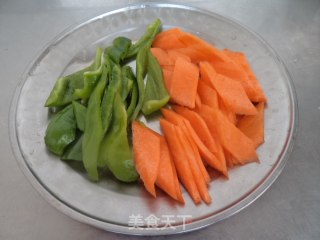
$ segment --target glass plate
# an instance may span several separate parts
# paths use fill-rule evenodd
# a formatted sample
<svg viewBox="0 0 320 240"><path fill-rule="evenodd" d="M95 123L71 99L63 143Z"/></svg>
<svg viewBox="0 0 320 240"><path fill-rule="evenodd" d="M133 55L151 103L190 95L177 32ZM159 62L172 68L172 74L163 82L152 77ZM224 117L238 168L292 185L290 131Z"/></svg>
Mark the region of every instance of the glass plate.
<svg viewBox="0 0 320 240"><path fill-rule="evenodd" d="M113 11L94 18L62 34L50 43L30 66L23 77L23 82L18 86L11 108L10 125L12 147L23 172L45 199L64 213L78 220L106 230L120 233L142 235L159 235L186 232L207 226L234 214L250 204L262 194L274 181L280 173L291 150L296 127L296 100L292 83L282 62L276 54L259 36L237 23L217 14L194 8L180 5L152 3L132 6ZM147 194L141 184L125 184L109 179L104 179L98 183L91 183L82 171L75 170L73 166L62 161L47 151L43 139L49 118L48 110L43 106L57 78L72 72L87 65L93 59L96 47L109 45L116 36L123 35L136 41L144 32L147 25L153 22L157 18L161 18L165 29L177 26L197 35L220 48L227 48L232 50L245 52L268 97L268 104L265 114L265 142L258 150L261 164L254 163L230 170L230 180L219 178L212 182L209 190L214 199L211 205L203 204L196 206L184 190L185 206L178 205L159 191L159 195L155 200ZM155 228L150 228L153 222ZM152 127L157 128L153 122Z"/></svg>

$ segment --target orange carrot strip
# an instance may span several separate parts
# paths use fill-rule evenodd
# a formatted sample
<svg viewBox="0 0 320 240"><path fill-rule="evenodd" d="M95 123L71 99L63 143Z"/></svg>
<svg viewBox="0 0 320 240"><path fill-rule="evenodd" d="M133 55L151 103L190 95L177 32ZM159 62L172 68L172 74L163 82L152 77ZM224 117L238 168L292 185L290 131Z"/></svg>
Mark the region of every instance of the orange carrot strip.
<svg viewBox="0 0 320 240"><path fill-rule="evenodd" d="M193 57L190 56L193 62L197 62L205 60L210 61L221 61L223 62L228 61L228 57L219 49L193 34L184 32L186 33L178 35L178 39L189 49L193 49L198 52L198 56L194 55L193 56ZM205 54L203 58L203 53Z"/></svg>
<svg viewBox="0 0 320 240"><path fill-rule="evenodd" d="M163 77L165 86L167 90L169 90L171 86L171 81L173 73L173 71L174 67L168 66L163 66L162 69Z"/></svg>
<svg viewBox="0 0 320 240"><path fill-rule="evenodd" d="M174 167L173 169L172 162L170 152L165 139L163 136L160 136L160 159L158 175L157 177L156 184L159 187L163 190L170 196L174 199L178 201L180 200L177 194L176 177L177 179L176 173L174 173L175 169ZM178 187L180 188L179 184Z"/></svg>
<svg viewBox="0 0 320 240"><path fill-rule="evenodd" d="M212 136L205 122L198 113L187 108L178 106L179 105L173 105L172 108L174 111L183 117L187 120L188 120L194 130L195 133L209 150L210 152L215 153L217 152L217 148L216 145L215 140Z"/></svg>
<svg viewBox="0 0 320 240"><path fill-rule="evenodd" d="M185 134L181 127L182 126L177 126L175 127L178 139L180 143L184 150L184 152L190 168L198 190L202 199L208 204L212 203L211 202L211 198L208 191L205 180L200 170L192 150L192 148L189 143Z"/></svg>
<svg viewBox="0 0 320 240"><path fill-rule="evenodd" d="M195 103L195 108L200 108L202 104L201 99L198 93L197 92Z"/></svg>
<svg viewBox="0 0 320 240"><path fill-rule="evenodd" d="M193 156L194 156L198 166L206 183L209 184L211 180L207 170L202 160L198 149L192 138L187 130L185 125L181 125L183 126L180 126L184 132L185 136L188 141L191 148L193 152Z"/></svg>
<svg viewBox="0 0 320 240"><path fill-rule="evenodd" d="M172 28L172 29L160 32L156 37L152 44L153 47L161 48L165 50L172 49L180 48L185 47L185 43L184 45L179 39L178 36L185 33L180 29L178 28Z"/></svg>
<svg viewBox="0 0 320 240"><path fill-rule="evenodd" d="M191 58L189 56L185 55L182 53L174 49L169 49L171 50L167 50L167 52L169 56L174 62L179 58L183 58L188 61L191 62Z"/></svg>
<svg viewBox="0 0 320 240"><path fill-rule="evenodd" d="M195 108L195 101L197 92L197 88L199 75L199 70L197 66L189 62L182 58L177 58L176 62L171 80L170 88L168 89L171 97L171 101L183 106L186 106L191 108Z"/></svg>
<svg viewBox="0 0 320 240"><path fill-rule="evenodd" d="M202 148L206 148L205 147L192 128L188 121L181 116L180 116L176 113L170 110L163 108L161 110L166 120L177 126L181 127L189 141L191 141L192 146L192 148L194 144L197 145L194 141L198 141ZM210 182L210 177L207 172L203 164L203 163L199 154L198 148L196 146L196 148L193 155L199 155L200 161L202 166L199 166L204 177L206 181L206 182ZM204 151L208 152L209 156L214 158L211 153L207 150L205 149ZM195 137L192 136L194 135Z"/></svg>
<svg viewBox="0 0 320 240"><path fill-rule="evenodd" d="M132 121L133 146L134 158L135 164L137 171L140 175L140 177L144 183L144 185L148 192L154 197L156 197L155 187L155 183L157 178L159 168L160 156L160 138L155 132L139 123L138 121Z"/></svg>
<svg viewBox="0 0 320 240"><path fill-rule="evenodd" d="M223 114L227 117L230 122L231 123L235 125L236 125L237 121L237 116L234 112L229 109L223 101L222 99L219 99L219 108Z"/></svg>
<svg viewBox="0 0 320 240"><path fill-rule="evenodd" d="M225 165L219 161L216 157L205 145L199 137L193 128L188 120L184 118L180 115L174 112L164 108L160 109L166 120L167 120L175 125L180 126L185 125L187 130L192 138L194 142L197 146L199 150L199 152L201 156L209 165L213 167L227 176L227 171Z"/></svg>
<svg viewBox="0 0 320 240"><path fill-rule="evenodd" d="M152 53L158 61L161 66L173 66L175 61L170 57L166 51L160 48L151 48L151 51Z"/></svg>
<svg viewBox="0 0 320 240"><path fill-rule="evenodd" d="M202 103L211 107L218 108L219 106L218 100L218 96L216 90L214 89L209 85L203 81L199 80L198 85L197 91L200 97Z"/></svg>
<svg viewBox="0 0 320 240"><path fill-rule="evenodd" d="M210 130L216 134L219 138L224 148L228 150L240 163L245 163L254 161L258 161L258 158L253 142L235 126L223 115L219 109L210 108L210 107L203 105L200 110L200 113L206 122Z"/></svg>
<svg viewBox="0 0 320 240"><path fill-rule="evenodd" d="M243 82L243 85L250 100L254 102L264 102L268 101L263 90L252 69L244 53L238 52L233 52L229 50L225 49L224 52L227 55L237 64L246 72L249 78L246 80L249 82Z"/></svg>
<svg viewBox="0 0 320 240"><path fill-rule="evenodd" d="M200 62L200 68L201 78L207 79L206 82L210 82L212 87L216 90L218 94L229 109L235 113L239 114L252 115L257 114L257 111L254 106L249 99L240 83L219 74L216 74L214 69L212 67L208 62Z"/></svg>
<svg viewBox="0 0 320 240"><path fill-rule="evenodd" d="M255 148L256 148L264 142L264 104L265 103L261 102L256 107L258 111L258 114L253 116L245 116L238 122L237 127L247 136L253 141Z"/></svg>
<svg viewBox="0 0 320 240"><path fill-rule="evenodd" d="M161 118L160 120L160 124L163 131L169 147L171 154L172 154L174 163L177 170L178 176L182 183L185 187L193 200L195 204L199 204L201 202L201 198L194 179L193 174L186 159L185 153L183 147L180 142L174 125L166 120Z"/></svg>

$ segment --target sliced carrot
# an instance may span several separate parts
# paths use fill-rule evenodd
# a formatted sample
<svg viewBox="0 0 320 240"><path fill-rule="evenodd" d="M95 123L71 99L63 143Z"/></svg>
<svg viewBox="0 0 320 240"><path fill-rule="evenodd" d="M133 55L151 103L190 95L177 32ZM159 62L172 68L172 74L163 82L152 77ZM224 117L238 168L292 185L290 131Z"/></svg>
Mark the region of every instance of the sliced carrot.
<svg viewBox="0 0 320 240"><path fill-rule="evenodd" d="M219 109L210 108L210 107L203 105L200 110L200 113L206 122L210 130L216 134L221 142L224 148L229 152L242 164L254 161L258 161L258 157L255 149L253 141L244 134L235 126L223 115Z"/></svg>
<svg viewBox="0 0 320 240"><path fill-rule="evenodd" d="M151 51L152 53L158 61L161 67L162 66L173 66L175 61L170 57L166 51L160 48L151 48Z"/></svg>
<svg viewBox="0 0 320 240"><path fill-rule="evenodd" d="M244 53L238 52L233 52L227 49L226 48L223 52L227 55L236 63L247 73L248 77L247 82L243 82L243 85L250 100L254 102L264 102L268 101L263 90L252 69Z"/></svg>
<svg viewBox="0 0 320 240"><path fill-rule="evenodd" d="M202 103L211 107L217 108L219 107L218 96L216 90L211 87L203 81L201 79L198 83L198 86L197 91L200 97Z"/></svg>
<svg viewBox="0 0 320 240"><path fill-rule="evenodd" d="M211 82L211 86L216 90L219 96L223 101L228 108L233 112L238 114L253 115L258 113L254 106L249 99L240 83L236 82L229 78L219 74L216 74L214 69L212 67L208 62L200 62L200 68L201 78L207 79L206 82Z"/></svg>
<svg viewBox="0 0 320 240"><path fill-rule="evenodd" d="M210 133L210 132L205 122L198 113L195 112L187 108L176 105L172 105L172 109L187 120L189 121L192 127L200 139L209 150L210 152L215 153L217 152L216 144L214 139Z"/></svg>
<svg viewBox="0 0 320 240"><path fill-rule="evenodd" d="M209 184L211 180L207 170L205 167L204 163L201 158L199 151L197 147L189 133L185 127L185 125L181 125L183 126L180 126L184 132L185 136L188 141L191 148L193 152L193 156L194 156L198 166L204 179L207 184Z"/></svg>
<svg viewBox="0 0 320 240"><path fill-rule="evenodd" d="M190 108L195 108L195 101L197 92L197 88L199 75L199 70L197 66L189 62L182 58L178 58L176 61L173 73L171 80L170 88L168 89L171 97L171 101L183 106L186 106Z"/></svg>
<svg viewBox="0 0 320 240"><path fill-rule="evenodd" d="M167 90L169 90L171 86L171 81L173 73L173 71L174 67L172 66L163 66L162 69L163 77L165 86Z"/></svg>
<svg viewBox="0 0 320 240"><path fill-rule="evenodd" d="M197 93L195 101L195 108L200 108L202 104L201 99L198 93Z"/></svg>
<svg viewBox="0 0 320 240"><path fill-rule="evenodd" d="M191 150L195 153L192 154L194 155L196 159L198 154L199 155L199 152L197 146L199 145L202 150L200 150L205 152L203 155L207 158L215 158L211 152L210 154L210 152L201 141L197 135L194 131L189 122L181 116L174 112L170 110L163 108L161 110L166 120L175 125L181 127L181 128L188 139L188 141L191 141L192 146ZM206 181L206 182L210 182L210 178L204 166L200 156L199 156L200 158L199 166L204 177ZM193 145L195 145L197 149L193 149Z"/></svg>
<svg viewBox="0 0 320 240"><path fill-rule="evenodd" d="M189 143L185 134L181 127L182 126L175 126L178 139L180 143L184 150L185 156L187 160L192 173L194 179L198 190L202 199L208 204L212 203L211 202L211 198L208 191L205 180L200 170L194 155L193 152L192 148Z"/></svg>
<svg viewBox="0 0 320 240"><path fill-rule="evenodd" d="M264 142L264 103L262 102L258 104L257 103L256 109L257 107L258 114L253 116L245 116L238 122L237 127L247 136L253 141L255 148L256 148Z"/></svg>
<svg viewBox="0 0 320 240"><path fill-rule="evenodd" d="M236 125L237 121L237 115L226 106L222 99L219 99L219 108L223 114L227 117L232 124ZM253 116L255 116L254 114Z"/></svg>
<svg viewBox="0 0 320 240"><path fill-rule="evenodd" d="M191 57L192 61L197 62L205 60L210 61L228 61L228 57L219 49L208 43L202 39L193 34L184 32L184 34L179 34L178 37L181 42L185 44L187 48L196 50L199 54L200 55L204 55L200 53L205 53L205 57L204 59L197 57L194 54L193 58Z"/></svg>
<svg viewBox="0 0 320 240"><path fill-rule="evenodd" d="M164 137L159 135L160 137L160 160L158 173L156 181L156 185L166 192L166 193L174 199L178 201L180 201L181 197L177 195L179 190L177 192L176 180L177 182L177 177L176 173L173 173L177 170L172 166L172 161L169 149L167 145L167 143ZM179 184L177 188L180 188ZM180 192L181 194L181 189Z"/></svg>
<svg viewBox="0 0 320 240"><path fill-rule="evenodd" d="M160 138L155 132L148 128L143 125L137 121L132 121L133 146L134 158L135 164L137 171L140 175L145 187L150 194L154 197L156 197L155 184L157 177L159 169L160 155Z"/></svg>
<svg viewBox="0 0 320 240"><path fill-rule="evenodd" d="M183 146L181 144L177 135L177 132L174 125L166 120L161 118L160 123L162 130L166 139L175 164L177 170L178 176L182 183L185 187L193 200L195 204L199 204L201 202L201 198L194 179L193 174L190 168L188 161L187 162Z"/></svg>
<svg viewBox="0 0 320 240"><path fill-rule="evenodd" d="M184 34L184 33L181 29L177 28L172 28L172 29L160 32L156 37L152 44L153 47L161 48L165 50L172 49L180 48L185 47L185 43L184 45L179 39L179 35Z"/></svg>
<svg viewBox="0 0 320 240"><path fill-rule="evenodd" d="M174 112L164 108L161 109L163 115L164 115L165 119L174 124L174 125L181 126L185 125L186 127L186 131L188 132L198 148L201 156L209 165L221 172L226 176L227 176L227 172L225 164L221 163L216 157L206 146L199 137L193 128L188 120L184 118L180 115Z"/></svg>
<svg viewBox="0 0 320 240"><path fill-rule="evenodd" d="M177 171L172 157L171 158L171 164L173 171L174 177L174 181L176 188L176 193L178 201L183 204L185 203L181 190L180 183L178 179Z"/></svg>
<svg viewBox="0 0 320 240"><path fill-rule="evenodd" d="M169 56L174 62L179 58L183 58L188 61L191 62L191 58L188 56L174 49L169 49L171 50L167 50L167 52Z"/></svg>

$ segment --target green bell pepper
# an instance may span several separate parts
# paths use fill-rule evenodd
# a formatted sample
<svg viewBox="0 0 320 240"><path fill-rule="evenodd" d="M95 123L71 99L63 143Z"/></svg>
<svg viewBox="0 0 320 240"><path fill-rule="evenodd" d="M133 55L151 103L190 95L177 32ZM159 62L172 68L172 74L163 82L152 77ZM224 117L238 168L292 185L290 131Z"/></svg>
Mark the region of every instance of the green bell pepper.
<svg viewBox="0 0 320 240"><path fill-rule="evenodd" d="M76 136L76 122L73 110L72 105L67 105L64 109L60 111L53 117L48 126L44 137L45 143L49 150L55 154L61 156L65 148L72 142L73 142Z"/></svg>
<svg viewBox="0 0 320 240"><path fill-rule="evenodd" d="M145 96L143 100L143 104L142 109L143 114L146 115L150 114L158 110L165 105L169 101L170 97L170 96L164 84L163 79L161 66L159 64L157 60L153 55L149 49L148 54L147 79L145 90Z"/></svg>
<svg viewBox="0 0 320 240"><path fill-rule="evenodd" d="M81 134L80 137L73 142L71 146L69 145L65 151L61 158L63 160L72 160L82 162L82 148L83 134Z"/></svg>
<svg viewBox="0 0 320 240"><path fill-rule="evenodd" d="M106 163L107 167L118 180L125 182L132 182L138 180L138 174L135 168L132 156L132 152L129 145L127 131L127 114L123 103L120 94L117 92L115 95L112 112L112 123L110 129L103 140L101 145L100 152L101 162Z"/></svg>
<svg viewBox="0 0 320 240"><path fill-rule="evenodd" d="M113 61L118 64L125 59L126 56L130 47L131 47L131 40L125 37L116 37L113 42L113 46L109 49L108 54L112 60Z"/></svg>
<svg viewBox="0 0 320 240"><path fill-rule="evenodd" d="M121 87L121 70L119 66L115 65L112 70L110 79L108 87L105 89L105 93L103 97L101 105L102 117L102 122L104 134L108 131L112 118L112 110L115 93L120 91Z"/></svg>
<svg viewBox="0 0 320 240"><path fill-rule="evenodd" d="M144 35L134 44L131 46L126 57L129 58L133 57L139 52L140 48L145 47L151 47L153 41L156 35L160 32L162 25L161 21L158 19L156 19L152 24L148 26L146 31Z"/></svg>
<svg viewBox="0 0 320 240"><path fill-rule="evenodd" d="M122 101L125 101L127 98L132 89L133 85L134 74L133 73L131 67L126 65L127 66L123 66L121 70L122 72L122 89L121 93Z"/></svg>
<svg viewBox="0 0 320 240"><path fill-rule="evenodd" d="M136 62L136 74L138 90L139 95L138 100L138 102L131 116L130 121L136 119L142 107L144 101L145 89L144 79L146 75L147 71L147 56L149 49L150 48L146 46L141 48L140 49L137 55Z"/></svg>
<svg viewBox="0 0 320 240"><path fill-rule="evenodd" d="M83 132L85 127L85 121L87 109L85 106L76 101L73 101L72 104L75 117L78 129Z"/></svg>
<svg viewBox="0 0 320 240"><path fill-rule="evenodd" d="M101 103L106 85L106 79L100 79L89 99L85 121L85 129L82 142L83 160L84 166L88 173L90 179L94 181L98 181L99 177L97 168L100 144L104 136L102 117Z"/></svg>
<svg viewBox="0 0 320 240"><path fill-rule="evenodd" d="M131 94L130 102L128 107L127 110L128 122L128 126L134 117L132 116L137 104L138 98L138 88L136 80L133 80L133 84Z"/></svg>
<svg viewBox="0 0 320 240"><path fill-rule="evenodd" d="M94 62L89 66L81 70L67 76L62 77L58 79L47 100L46 101L45 106L48 107L63 106L71 102L80 98L80 97L74 94L76 89L80 89L84 87L84 73L97 70L101 64L101 59L102 51L99 47L96 52L96 56Z"/></svg>

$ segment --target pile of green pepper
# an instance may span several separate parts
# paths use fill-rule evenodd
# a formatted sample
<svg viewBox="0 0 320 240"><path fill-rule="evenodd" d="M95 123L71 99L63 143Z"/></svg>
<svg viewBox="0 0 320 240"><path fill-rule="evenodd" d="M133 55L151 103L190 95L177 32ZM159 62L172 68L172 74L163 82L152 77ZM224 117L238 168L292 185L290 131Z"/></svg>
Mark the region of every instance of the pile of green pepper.
<svg viewBox="0 0 320 240"><path fill-rule="evenodd" d="M45 139L46 146L51 152L59 156L64 160L72 160L82 162L91 180L98 181L101 170L109 169L116 178L124 182L131 182L137 180L138 176L134 164L131 146L128 136L131 121L137 118L141 111L145 116L158 110L169 101L169 95L164 85L161 67L150 51L151 45L156 35L161 29L161 22L158 18L153 24L149 25L144 35L134 44L127 37L118 37L114 40L112 45L104 49L98 48L96 54L94 62L89 66L72 74L58 79L47 100L45 106L61 109L52 118L47 128ZM136 60L136 74L134 74L132 68L126 64L134 59Z"/></svg>

